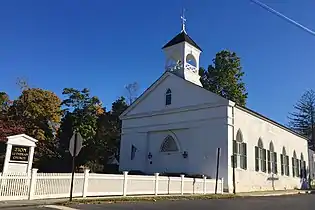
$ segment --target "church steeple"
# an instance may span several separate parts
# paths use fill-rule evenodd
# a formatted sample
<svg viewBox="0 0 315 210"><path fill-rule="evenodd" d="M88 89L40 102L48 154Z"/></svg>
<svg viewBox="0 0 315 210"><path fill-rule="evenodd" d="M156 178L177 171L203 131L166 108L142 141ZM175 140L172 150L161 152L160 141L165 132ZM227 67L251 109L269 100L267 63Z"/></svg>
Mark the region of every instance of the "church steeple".
<svg viewBox="0 0 315 210"><path fill-rule="evenodd" d="M200 47L190 38L186 31L186 20L183 11L183 15L181 16L182 22L182 31L178 34L166 44L162 48L166 55L166 61L165 70L172 72L177 75L197 85L202 86L200 81L199 70L199 58L202 51Z"/></svg>

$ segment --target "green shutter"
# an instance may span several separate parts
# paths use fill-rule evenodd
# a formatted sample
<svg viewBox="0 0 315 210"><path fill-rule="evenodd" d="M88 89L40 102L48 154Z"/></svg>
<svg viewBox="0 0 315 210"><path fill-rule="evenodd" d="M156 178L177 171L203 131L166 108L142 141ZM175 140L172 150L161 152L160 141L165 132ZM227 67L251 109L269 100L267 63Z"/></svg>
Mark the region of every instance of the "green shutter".
<svg viewBox="0 0 315 210"><path fill-rule="evenodd" d="M232 162L231 167L232 165L232 168L234 163L234 168L238 167L237 166L237 157L234 153L232 156L231 154L231 164ZM234 159L234 160L233 161L233 159Z"/></svg>
<svg viewBox="0 0 315 210"><path fill-rule="evenodd" d="M259 161L258 152L258 148L259 147L255 146L255 171L259 171Z"/></svg>
<svg viewBox="0 0 315 210"><path fill-rule="evenodd" d="M234 139L233 142L233 154L237 154L237 143Z"/></svg>
<svg viewBox="0 0 315 210"><path fill-rule="evenodd" d="M277 174L278 173L277 168L277 154L275 151L274 156L274 173Z"/></svg>
<svg viewBox="0 0 315 210"><path fill-rule="evenodd" d="M247 147L246 143L242 143L241 146L242 149L241 154L242 163L241 168L243 169L247 169Z"/></svg>
<svg viewBox="0 0 315 210"><path fill-rule="evenodd" d="M262 171L265 172L266 172L266 149L262 149L263 156L262 159Z"/></svg>
<svg viewBox="0 0 315 210"><path fill-rule="evenodd" d="M292 176L295 177L295 160L292 156Z"/></svg>

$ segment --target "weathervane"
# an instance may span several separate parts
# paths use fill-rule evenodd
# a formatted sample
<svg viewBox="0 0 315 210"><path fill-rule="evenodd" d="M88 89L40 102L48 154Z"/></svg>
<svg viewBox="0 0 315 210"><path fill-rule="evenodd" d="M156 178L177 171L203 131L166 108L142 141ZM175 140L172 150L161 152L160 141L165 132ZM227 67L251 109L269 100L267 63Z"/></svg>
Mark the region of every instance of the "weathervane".
<svg viewBox="0 0 315 210"><path fill-rule="evenodd" d="M186 23L185 14L185 9L183 9L183 13L181 17L182 21L182 32L185 32L186 33L185 27Z"/></svg>

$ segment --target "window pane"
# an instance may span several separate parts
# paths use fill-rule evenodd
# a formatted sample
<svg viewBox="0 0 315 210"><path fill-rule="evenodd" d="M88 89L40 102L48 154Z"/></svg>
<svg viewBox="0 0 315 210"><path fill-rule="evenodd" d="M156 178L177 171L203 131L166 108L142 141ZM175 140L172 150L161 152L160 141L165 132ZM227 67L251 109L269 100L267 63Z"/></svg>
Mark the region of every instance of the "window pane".
<svg viewBox="0 0 315 210"><path fill-rule="evenodd" d="M280 154L281 168L281 175L284 175L284 169L283 156L284 155Z"/></svg>

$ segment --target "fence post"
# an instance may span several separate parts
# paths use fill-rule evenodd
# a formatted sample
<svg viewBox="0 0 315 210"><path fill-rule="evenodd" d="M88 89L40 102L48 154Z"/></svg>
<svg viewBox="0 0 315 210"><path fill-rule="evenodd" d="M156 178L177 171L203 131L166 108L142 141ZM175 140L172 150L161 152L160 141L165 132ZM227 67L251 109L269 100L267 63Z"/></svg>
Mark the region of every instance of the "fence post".
<svg viewBox="0 0 315 210"><path fill-rule="evenodd" d="M85 197L86 197L86 195L88 191L87 188L88 190L88 182L90 169L85 169L84 172L84 176L83 187L83 191L82 196Z"/></svg>
<svg viewBox="0 0 315 210"><path fill-rule="evenodd" d="M206 194L206 181L207 177L205 176L203 176L204 185L203 186L203 194Z"/></svg>
<svg viewBox="0 0 315 210"><path fill-rule="evenodd" d="M154 176L155 174L155 195L158 195L158 189L159 177L159 173L155 173Z"/></svg>
<svg viewBox="0 0 315 210"><path fill-rule="evenodd" d="M38 169L32 169L30 180L29 189L28 200L32 200L35 193L36 188L37 174Z"/></svg>
<svg viewBox="0 0 315 210"><path fill-rule="evenodd" d="M185 194L184 193L184 176L186 175L180 175L181 179L181 195Z"/></svg>
<svg viewBox="0 0 315 210"><path fill-rule="evenodd" d="M128 171L124 171L123 174L124 178L123 183L123 196L126 196L127 194L127 183L128 175Z"/></svg>
<svg viewBox="0 0 315 210"><path fill-rule="evenodd" d="M223 194L224 180L223 176L221 179L221 193Z"/></svg>

